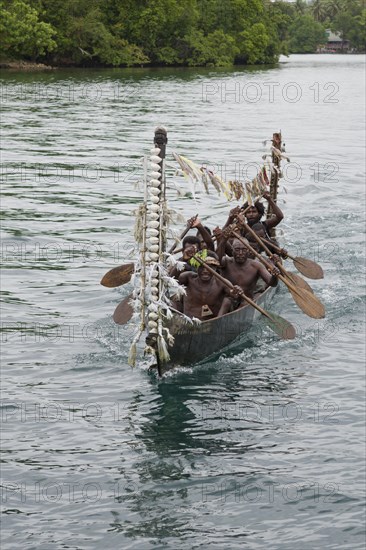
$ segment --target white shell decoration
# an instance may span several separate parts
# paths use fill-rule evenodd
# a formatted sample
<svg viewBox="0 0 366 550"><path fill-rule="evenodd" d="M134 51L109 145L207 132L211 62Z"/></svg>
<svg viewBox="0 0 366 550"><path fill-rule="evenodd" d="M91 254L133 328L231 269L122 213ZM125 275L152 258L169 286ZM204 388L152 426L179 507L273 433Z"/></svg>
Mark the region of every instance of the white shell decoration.
<svg viewBox="0 0 366 550"><path fill-rule="evenodd" d="M152 320L148 322L148 327L152 329L153 328L157 328L157 322L153 320Z"/></svg>
<svg viewBox="0 0 366 550"><path fill-rule="evenodd" d="M156 253L151 252L150 254L149 252L150 259L153 261L158 261L159 259L159 255Z"/></svg>
<svg viewBox="0 0 366 550"><path fill-rule="evenodd" d="M158 164L162 162L162 158L156 155L151 155L150 157L150 161L155 163L159 163Z"/></svg>
<svg viewBox="0 0 366 550"><path fill-rule="evenodd" d="M160 172L160 168L159 164L151 162L150 164L150 168L152 171L156 171Z"/></svg>
<svg viewBox="0 0 366 550"><path fill-rule="evenodd" d="M154 155L158 155L161 151L161 149L156 147L151 149L150 150L150 154Z"/></svg>
<svg viewBox="0 0 366 550"><path fill-rule="evenodd" d="M149 228L148 227L147 234L150 237L158 237L159 235L159 231L157 229Z"/></svg>
<svg viewBox="0 0 366 550"><path fill-rule="evenodd" d="M153 229L157 229L160 225L161 224L157 221L149 221L147 225L148 228Z"/></svg>
<svg viewBox="0 0 366 550"><path fill-rule="evenodd" d="M158 252L159 250L159 245L150 245L149 248L149 252Z"/></svg>
<svg viewBox="0 0 366 550"><path fill-rule="evenodd" d="M150 193L153 195L158 196L160 193L161 192L160 189L152 187L150 189Z"/></svg>
<svg viewBox="0 0 366 550"><path fill-rule="evenodd" d="M149 172L151 173L149 174L151 178L156 179L160 177L161 175L161 173L156 171L151 171L153 172Z"/></svg>
<svg viewBox="0 0 366 550"><path fill-rule="evenodd" d="M151 212L155 213L159 212L160 208L157 204L152 204L150 207Z"/></svg>
<svg viewBox="0 0 366 550"><path fill-rule="evenodd" d="M161 185L161 181L157 179L151 179L149 183L151 185L149 186L155 187L159 187Z"/></svg>
<svg viewBox="0 0 366 550"><path fill-rule="evenodd" d="M158 318L158 317L157 313L153 312L150 312L148 317L149 317L150 320L156 321Z"/></svg>

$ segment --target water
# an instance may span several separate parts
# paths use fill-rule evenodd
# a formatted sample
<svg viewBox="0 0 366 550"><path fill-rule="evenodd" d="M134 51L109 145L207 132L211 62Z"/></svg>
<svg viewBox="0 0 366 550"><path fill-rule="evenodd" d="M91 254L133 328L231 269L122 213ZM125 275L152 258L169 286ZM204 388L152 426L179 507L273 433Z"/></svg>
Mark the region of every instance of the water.
<svg viewBox="0 0 366 550"><path fill-rule="evenodd" d="M364 334L363 293L364 93L361 84L365 73L364 56L292 56L274 67L229 70L179 69L88 71L76 70L33 74L3 73L3 267L3 494L2 548L46 549L149 548L272 549L363 548L364 449ZM326 319L318 321L305 317L282 288L271 307L296 325L300 336L293 342L280 341L268 330L254 326L245 345L197 368L180 369L160 381L147 372L148 362L143 360L134 371L126 363L132 328L114 326L110 315L131 287L108 290L98 284L104 272L128 259L134 219L131 215L142 195L134 186L141 177L139 159L149 149L156 124L167 125L170 148L198 162L207 162L227 179L253 174L264 150L261 142L281 128L291 162L285 168L280 199L285 212L281 240L290 250L320 262L325 271L325 280L310 282L328 309ZM210 227L225 221L228 205L213 195L199 197L196 205L170 191L171 204L187 218L198 211Z"/></svg>

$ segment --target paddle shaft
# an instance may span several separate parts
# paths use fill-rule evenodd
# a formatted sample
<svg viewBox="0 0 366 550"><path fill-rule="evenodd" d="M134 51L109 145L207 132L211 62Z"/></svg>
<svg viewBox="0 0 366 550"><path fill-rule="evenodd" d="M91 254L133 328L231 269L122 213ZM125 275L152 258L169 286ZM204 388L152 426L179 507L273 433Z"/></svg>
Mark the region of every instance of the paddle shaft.
<svg viewBox="0 0 366 550"><path fill-rule="evenodd" d="M169 252L171 255L174 251L175 254L182 252L183 248L175 249L175 246L173 245ZM191 227L187 227L183 232L180 237L180 240L182 240ZM250 205L242 211L242 213L244 216L251 206ZM218 238L214 235L212 238L213 241L216 241L217 239ZM194 217L197 218L198 214ZM242 210L245 207L241 207Z"/></svg>
<svg viewBox="0 0 366 550"><path fill-rule="evenodd" d="M219 280L229 288L232 289L234 288L234 285L228 280L218 273L213 269L205 262L197 256L195 256L195 259L211 273ZM243 299L247 301L253 308L257 309L260 313L268 318L272 321L275 322L267 312L248 297L247 297L243 291L240 295Z"/></svg>
<svg viewBox="0 0 366 550"><path fill-rule="evenodd" d="M266 244L271 246L277 252L285 258L288 258L292 260L295 260L295 257L292 256L286 252L286 254L283 249L271 242L264 238L261 238L262 242Z"/></svg>
<svg viewBox="0 0 366 550"><path fill-rule="evenodd" d="M263 241L255 232L249 225L244 222L240 221L245 230L250 233L264 250L268 256L273 255L269 249ZM251 251L255 253L257 258L261 260L267 267L272 265L267 261L259 254L251 248ZM279 277L288 287L294 291L296 291L296 287L283 278ZM287 276L287 272L284 267L280 263L277 266L281 272L283 276ZM238 237L237 233L236 235L237 239Z"/></svg>
<svg viewBox="0 0 366 550"><path fill-rule="evenodd" d="M258 259L271 271L273 265L269 262L247 243L244 240L236 231L233 231L233 234L247 249ZM294 292L297 293L299 292L297 288L285 278L285 276L279 273L278 277L286 286ZM247 224L243 224L244 228L248 228L252 233L261 245L261 240L255 233ZM264 250L271 255L269 250L264 244L263 246ZM286 275L287 271L281 266L280 270L285 272Z"/></svg>
<svg viewBox="0 0 366 550"><path fill-rule="evenodd" d="M266 245L265 243L272 244L267 241L268 240L262 239L260 238L250 226L245 223L240 222L246 230L247 232L251 233L251 234L264 250L268 256L272 256L272 253ZM284 267L281 264L277 265L277 266L283 275L287 275L287 272ZM263 261L264 259L261 255L257 253L257 257ZM275 249L280 250L279 247L274 247ZM267 264L269 263L268 261Z"/></svg>

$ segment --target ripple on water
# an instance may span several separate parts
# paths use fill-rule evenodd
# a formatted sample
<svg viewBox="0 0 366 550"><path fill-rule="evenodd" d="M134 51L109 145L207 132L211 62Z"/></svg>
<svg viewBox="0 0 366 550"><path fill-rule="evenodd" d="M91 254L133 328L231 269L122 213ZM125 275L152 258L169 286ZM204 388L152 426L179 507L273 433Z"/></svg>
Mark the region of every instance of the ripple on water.
<svg viewBox="0 0 366 550"><path fill-rule="evenodd" d="M95 71L61 70L47 74L5 74L2 81L8 85L4 111L4 158L3 285L4 291L3 336L3 509L2 548L131 548L213 548L222 549L365 548L361 526L364 450L361 446L364 424L364 294L360 284L364 279L362 209L364 162L360 121L365 106L358 76L364 68L363 56L316 56L292 56L275 67L220 69L136 69ZM135 207L141 200L139 159L150 147L153 129L159 122L169 126L169 147L199 163L206 162L227 179L251 177L252 166L263 154L261 142L281 126L291 161L285 170L278 201L286 216L278 235L286 248L323 265L325 280L308 281L327 308L325 320L305 318L284 288L276 294L270 309L293 322L299 335L295 341L280 341L260 322L250 330L245 341L198 366L177 368L160 380L148 370L150 361L145 357L134 370L126 364L133 327L116 327L110 318L115 306L132 291L130 286L112 290L100 287L99 280L109 268L130 261ZM168 179L182 186L181 196L169 191L169 201L186 218L197 211L210 227L225 223L228 207L224 199L197 193L194 210L181 181L168 166ZM264 92L258 102L232 101L221 92L256 81ZM338 81L338 103L314 102L314 81L322 94L327 83ZM285 102L281 90L290 82L297 82L303 91L300 102ZM85 84L101 90L102 100L89 101L82 95ZM269 102L267 82L279 82L274 104ZM218 93L203 97L206 86ZM329 134L342 136L342 140L329 140Z"/></svg>

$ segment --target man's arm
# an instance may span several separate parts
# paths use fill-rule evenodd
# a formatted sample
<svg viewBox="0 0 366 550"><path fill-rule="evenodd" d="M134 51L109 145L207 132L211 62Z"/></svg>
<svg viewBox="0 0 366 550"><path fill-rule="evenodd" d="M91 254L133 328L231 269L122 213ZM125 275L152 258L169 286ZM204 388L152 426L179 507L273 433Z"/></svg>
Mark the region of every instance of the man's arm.
<svg viewBox="0 0 366 550"><path fill-rule="evenodd" d="M230 298L227 296L225 296L223 300L219 311L217 317L219 317L227 313L231 310L232 303Z"/></svg>
<svg viewBox="0 0 366 550"><path fill-rule="evenodd" d="M229 216L223 228L224 229L228 226L233 223L238 214L241 212L241 208L238 206L229 211Z"/></svg>
<svg viewBox="0 0 366 550"><path fill-rule="evenodd" d="M231 289L229 287L222 283L223 284L224 298L219 311L218 313L218 317L219 317L230 311L231 311L232 305L232 299L236 299L243 293L242 289L238 285L234 285Z"/></svg>
<svg viewBox="0 0 366 550"><path fill-rule="evenodd" d="M259 262L256 262L256 263L258 267L258 273L261 278L265 281L267 285L274 287L277 286L278 282L277 275L280 273L278 269L274 266L271 271L272 271L272 274L268 271L264 265Z"/></svg>
<svg viewBox="0 0 366 550"><path fill-rule="evenodd" d="M197 229L201 235L209 250L215 251L215 246L212 238L210 234L205 228L202 224L200 220L198 218L192 223L191 227Z"/></svg>
<svg viewBox="0 0 366 550"><path fill-rule="evenodd" d="M214 251L215 249L214 243L210 234L204 227L198 217L193 217L188 220L187 221L187 225L191 227L192 228L196 228L201 235L203 239L203 240L206 244L208 249Z"/></svg>
<svg viewBox="0 0 366 550"><path fill-rule="evenodd" d="M178 278L178 281L180 284L188 287L189 285L189 281L192 277L197 275L191 271L184 271L186 272L181 272Z"/></svg>
<svg viewBox="0 0 366 550"><path fill-rule="evenodd" d="M263 194L263 196L268 202L268 203L271 207L272 212L274 216L265 220L265 223L268 229L270 229L276 226L283 220L284 216L282 211L281 210L273 200L269 193L267 192Z"/></svg>

